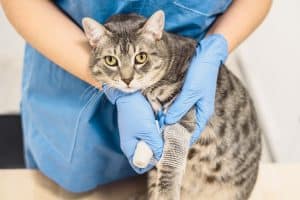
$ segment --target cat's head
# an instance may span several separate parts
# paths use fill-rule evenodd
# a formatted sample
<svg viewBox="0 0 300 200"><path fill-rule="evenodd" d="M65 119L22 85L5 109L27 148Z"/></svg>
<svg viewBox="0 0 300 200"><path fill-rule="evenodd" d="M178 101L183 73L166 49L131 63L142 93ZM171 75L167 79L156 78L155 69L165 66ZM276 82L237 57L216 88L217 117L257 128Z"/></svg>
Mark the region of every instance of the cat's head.
<svg viewBox="0 0 300 200"><path fill-rule="evenodd" d="M166 43L162 40L164 25L164 15L163 11L157 11L147 20L141 16L132 14L126 15L117 15L112 17L106 24L102 25L94 20L89 18L83 18L83 27L90 44L93 48L91 63L91 70L94 77L99 81L126 92L132 92L149 87L160 80L164 75L170 59L168 59L168 51L166 47Z"/></svg>

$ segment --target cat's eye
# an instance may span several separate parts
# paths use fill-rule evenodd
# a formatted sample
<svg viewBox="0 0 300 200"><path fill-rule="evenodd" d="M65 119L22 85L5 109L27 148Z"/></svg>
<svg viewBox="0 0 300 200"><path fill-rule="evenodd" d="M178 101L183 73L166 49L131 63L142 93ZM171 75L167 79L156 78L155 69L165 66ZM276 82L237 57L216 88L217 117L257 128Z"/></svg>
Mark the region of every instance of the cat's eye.
<svg viewBox="0 0 300 200"><path fill-rule="evenodd" d="M118 64L118 62L116 58L112 56L105 56L104 59L105 59L105 63L110 66L117 66Z"/></svg>
<svg viewBox="0 0 300 200"><path fill-rule="evenodd" d="M146 62L147 60L147 54L144 52L142 52L138 54L135 56L135 63L138 64L142 64Z"/></svg>

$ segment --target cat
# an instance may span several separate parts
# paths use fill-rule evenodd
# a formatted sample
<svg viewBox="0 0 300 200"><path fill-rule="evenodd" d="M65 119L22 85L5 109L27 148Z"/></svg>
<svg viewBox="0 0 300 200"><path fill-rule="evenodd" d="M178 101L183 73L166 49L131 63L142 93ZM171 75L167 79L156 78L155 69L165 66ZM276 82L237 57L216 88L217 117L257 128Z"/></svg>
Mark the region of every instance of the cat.
<svg viewBox="0 0 300 200"><path fill-rule="evenodd" d="M225 66L221 66L218 75L214 114L210 119L197 142L190 147L190 137L196 125L195 111L193 107L179 123L166 126L163 133L164 141L165 142L162 157L155 168L148 173L148 192L145 197L141 196L136 199L167 200L176 200L180 199L187 200L199 199L222 200L243 200L248 199L255 184L257 177L261 152L261 145L260 130L255 109L248 93L239 80ZM194 54L197 42L193 39L170 33L164 32L164 11L156 11L148 20L136 14L121 14L113 16L103 25L89 18L83 20L84 31L92 48L90 67L91 75L98 81L119 89L125 92L133 92L139 90L145 95L155 112L167 109L181 89L190 61Z"/></svg>

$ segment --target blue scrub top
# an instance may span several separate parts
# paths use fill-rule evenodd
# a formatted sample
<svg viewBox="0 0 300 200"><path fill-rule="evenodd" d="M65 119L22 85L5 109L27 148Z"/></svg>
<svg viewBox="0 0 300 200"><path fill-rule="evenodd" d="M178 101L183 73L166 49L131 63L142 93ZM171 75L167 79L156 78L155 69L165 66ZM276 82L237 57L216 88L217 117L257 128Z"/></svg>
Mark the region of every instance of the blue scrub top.
<svg viewBox="0 0 300 200"><path fill-rule="evenodd" d="M27 43L25 52L22 87L22 98L21 107L24 135L24 145L26 164L28 168L37 168L50 178L67 190L74 192L83 192L94 188L99 185L111 182L120 179L136 175L120 149L117 122L116 109L100 91L70 74L46 58ZM161 9L165 12L166 18L165 30L171 32L201 40L218 15L222 13L229 7L231 0L112 0L58 0L54 3L80 27L82 17L91 17L103 23L112 15L120 13L130 13L134 12L147 17L151 16L155 11Z"/></svg>

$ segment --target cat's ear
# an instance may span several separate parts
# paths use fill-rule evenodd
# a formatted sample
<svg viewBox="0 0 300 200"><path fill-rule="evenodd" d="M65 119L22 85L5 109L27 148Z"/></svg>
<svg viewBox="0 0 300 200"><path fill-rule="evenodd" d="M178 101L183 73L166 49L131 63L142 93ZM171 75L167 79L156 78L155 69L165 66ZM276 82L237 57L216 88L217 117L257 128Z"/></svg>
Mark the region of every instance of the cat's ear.
<svg viewBox="0 0 300 200"><path fill-rule="evenodd" d="M87 17L82 19L82 23L85 34L88 39L91 46L94 47L96 46L99 41L101 37L110 33L105 27L96 21L90 18Z"/></svg>
<svg viewBox="0 0 300 200"><path fill-rule="evenodd" d="M165 22L165 16L163 11L162 10L158 10L160 11L156 11L146 22L145 25L141 28L141 32L144 34L148 34L148 35L156 40L160 40L162 36L164 28Z"/></svg>

